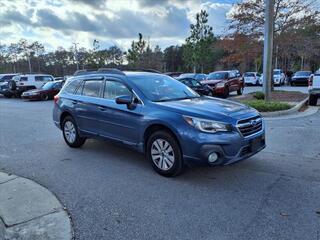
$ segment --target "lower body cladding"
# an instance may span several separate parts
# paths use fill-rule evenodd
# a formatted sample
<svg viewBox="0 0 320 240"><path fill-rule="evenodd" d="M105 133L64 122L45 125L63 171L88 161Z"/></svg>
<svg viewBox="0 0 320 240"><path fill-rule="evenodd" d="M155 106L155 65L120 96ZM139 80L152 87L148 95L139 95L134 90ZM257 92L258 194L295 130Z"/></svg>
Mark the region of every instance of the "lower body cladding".
<svg viewBox="0 0 320 240"><path fill-rule="evenodd" d="M190 138L186 141L184 141L186 147L182 146L185 160L190 161L194 163L203 163L211 165L225 165L249 158L262 150L266 147L265 136L265 132L264 127L261 131L247 137L243 137L239 132L231 132L209 133L198 133L197 137Z"/></svg>

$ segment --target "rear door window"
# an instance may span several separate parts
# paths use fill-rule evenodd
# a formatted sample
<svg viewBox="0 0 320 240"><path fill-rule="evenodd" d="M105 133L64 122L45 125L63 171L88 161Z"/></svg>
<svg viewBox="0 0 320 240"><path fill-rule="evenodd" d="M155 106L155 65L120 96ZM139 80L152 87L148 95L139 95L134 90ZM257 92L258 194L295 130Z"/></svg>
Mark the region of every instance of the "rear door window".
<svg viewBox="0 0 320 240"><path fill-rule="evenodd" d="M84 82L82 93L82 95L92 97L99 97L103 81L101 80L87 80L85 81Z"/></svg>

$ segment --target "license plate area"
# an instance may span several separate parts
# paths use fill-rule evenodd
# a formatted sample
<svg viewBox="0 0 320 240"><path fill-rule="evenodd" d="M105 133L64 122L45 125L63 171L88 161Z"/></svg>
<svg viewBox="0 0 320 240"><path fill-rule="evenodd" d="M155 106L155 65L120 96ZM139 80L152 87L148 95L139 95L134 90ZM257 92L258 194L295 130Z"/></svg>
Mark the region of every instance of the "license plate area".
<svg viewBox="0 0 320 240"><path fill-rule="evenodd" d="M256 138L250 141L250 144L251 152L255 152L256 151L262 147L264 143L264 137L260 137Z"/></svg>

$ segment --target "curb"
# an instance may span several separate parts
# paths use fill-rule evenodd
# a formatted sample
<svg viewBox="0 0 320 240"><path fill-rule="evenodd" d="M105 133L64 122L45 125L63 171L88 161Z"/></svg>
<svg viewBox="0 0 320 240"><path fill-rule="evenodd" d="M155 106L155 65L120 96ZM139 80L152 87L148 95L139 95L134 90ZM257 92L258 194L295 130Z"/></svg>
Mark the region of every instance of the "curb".
<svg viewBox="0 0 320 240"><path fill-rule="evenodd" d="M29 179L6 173L0 171L0 239L9 240L38 240L42 239L51 240L71 240L73 236L72 226L71 221L65 209L53 193L39 184Z"/></svg>
<svg viewBox="0 0 320 240"><path fill-rule="evenodd" d="M273 117L277 117L289 115L296 113L307 103L308 99L308 97L297 104L293 107L287 110L271 112L260 112L263 117L267 117L269 118Z"/></svg>

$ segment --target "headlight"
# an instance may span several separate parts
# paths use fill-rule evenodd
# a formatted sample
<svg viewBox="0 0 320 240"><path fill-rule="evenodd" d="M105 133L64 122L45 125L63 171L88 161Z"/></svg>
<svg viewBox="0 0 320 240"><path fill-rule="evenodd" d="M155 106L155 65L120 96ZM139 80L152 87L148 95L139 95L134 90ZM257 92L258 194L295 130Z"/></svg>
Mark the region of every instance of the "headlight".
<svg viewBox="0 0 320 240"><path fill-rule="evenodd" d="M225 83L221 82L220 82L216 84L216 87L221 88L225 86Z"/></svg>
<svg viewBox="0 0 320 240"><path fill-rule="evenodd" d="M205 132L214 133L220 131L229 131L231 130L231 126L223 123L210 120L203 119L186 116L183 116L187 123L192 126L201 131Z"/></svg>

